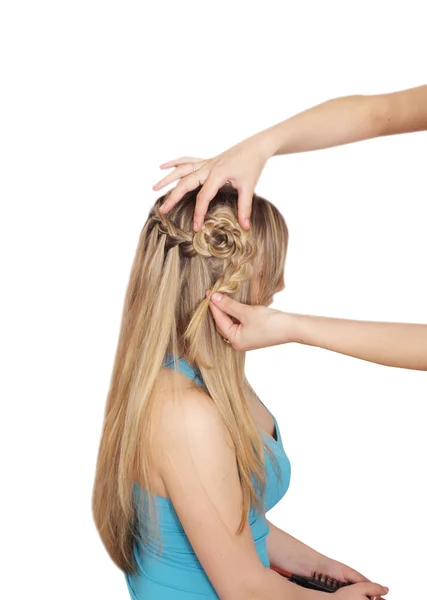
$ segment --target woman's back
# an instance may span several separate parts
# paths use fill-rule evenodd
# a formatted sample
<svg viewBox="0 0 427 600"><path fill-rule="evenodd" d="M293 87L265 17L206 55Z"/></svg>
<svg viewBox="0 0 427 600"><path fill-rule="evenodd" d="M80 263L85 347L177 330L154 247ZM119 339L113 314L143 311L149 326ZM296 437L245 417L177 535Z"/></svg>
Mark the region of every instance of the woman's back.
<svg viewBox="0 0 427 600"><path fill-rule="evenodd" d="M154 540L143 547L138 543L134 545L134 553L139 573L125 574L132 600L178 600L190 597L192 594L204 597L219 598L202 566L185 532L171 499L159 494L154 494L153 498L158 516L159 531L161 538L161 553ZM180 358L176 366L180 373L190 379L192 383L186 395L183 399L187 404L183 420L176 414L168 414L168 404L164 407L163 414L164 418L161 422L156 454L159 455L159 443L163 436L173 436L177 427L184 428L188 425L188 436L194 435L194 427L203 436L209 436L208 426L214 418L222 428L223 423L203 389L203 382L199 373L184 360ZM266 486L264 512L268 511L281 499L288 489L290 477L290 464L283 447L278 425L274 418L275 426L276 440L263 433L263 438L270 448L276 460L281 475L276 474L270 457L264 452L267 479ZM264 516L251 507L249 512L248 523L258 556L264 566L269 567L266 540L269 528ZM187 503L186 510L195 503L205 503L207 511L213 509L206 494L201 493L194 497L184 494L180 502ZM137 501L143 492L141 487L136 482L133 490ZM233 492L226 485L213 491L221 494ZM175 366L171 359L164 365L171 369ZM168 456L166 460L174 461L175 456ZM201 406L205 412L199 419ZM195 527L203 527L203 523L196 523ZM190 415L190 420L185 419L185 415ZM201 481L204 473L199 473ZM162 488L156 489L163 494ZM144 515L140 514L140 519L144 519ZM191 389L195 383L196 389ZM177 507L179 513L181 507Z"/></svg>

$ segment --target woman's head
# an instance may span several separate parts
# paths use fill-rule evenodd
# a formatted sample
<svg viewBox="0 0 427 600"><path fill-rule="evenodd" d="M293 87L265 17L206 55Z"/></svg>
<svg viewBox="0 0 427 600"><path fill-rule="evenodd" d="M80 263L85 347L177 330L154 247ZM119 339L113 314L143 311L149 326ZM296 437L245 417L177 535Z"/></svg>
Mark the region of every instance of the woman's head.
<svg viewBox="0 0 427 600"><path fill-rule="evenodd" d="M158 211L165 198L159 198L152 210L145 226L146 235L138 250L150 263L168 261L168 255L175 247L176 259L179 263L179 277L174 306L177 319L177 339L179 351L193 360L197 358L196 340L203 340L203 323L208 317L206 291L227 293L239 301L251 304L270 304L274 294L283 287L284 266L288 239L287 227L282 216L272 204L258 196L254 196L250 231L243 230L237 222L237 192L229 185L219 190L209 207L202 230L194 234L192 227L197 190L189 193L165 216ZM193 347L188 347L189 339L193 341ZM164 247L163 256L159 248Z"/></svg>
<svg viewBox="0 0 427 600"><path fill-rule="evenodd" d="M258 196L254 196L250 231L241 230L237 220L237 192L229 186L220 189L210 205L203 228L195 234L192 227L197 190L189 193L165 216L158 211L165 197L159 199L151 211L141 233L128 285L119 339L107 402L103 432L99 452L93 500L95 522L110 555L120 568L129 571L135 567L132 551L133 541L139 536L143 542L152 538L153 506L148 495L142 495L143 507L149 517L135 530L135 502L132 492L132 482L137 482L148 492L152 491L150 472L152 435L152 413L156 400L156 383L166 355L183 356L192 362L200 371L207 390L227 426L234 444L242 488L243 502L242 519L239 530L243 529L250 505L260 508L251 477L260 483L261 496L265 485L263 451L264 444L250 414L245 397L244 353L233 350L216 331L206 295L207 290L223 292L242 302L253 304L269 304L274 294L283 287L283 275L288 236L285 220L273 205Z"/></svg>

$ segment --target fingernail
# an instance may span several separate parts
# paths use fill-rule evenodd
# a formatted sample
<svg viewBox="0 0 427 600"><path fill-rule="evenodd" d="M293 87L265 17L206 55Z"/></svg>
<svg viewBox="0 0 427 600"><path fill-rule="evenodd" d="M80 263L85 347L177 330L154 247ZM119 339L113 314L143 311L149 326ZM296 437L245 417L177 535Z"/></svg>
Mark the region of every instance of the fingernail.
<svg viewBox="0 0 427 600"><path fill-rule="evenodd" d="M197 223L195 222L193 222L193 227L194 231L197 231L195 232L199 231L199 227Z"/></svg>
<svg viewBox="0 0 427 600"><path fill-rule="evenodd" d="M160 213L164 213L167 209L167 205L163 204L164 205L161 205L159 209Z"/></svg>
<svg viewBox="0 0 427 600"><path fill-rule="evenodd" d="M383 588L385 591L385 593L388 593L389 592L389 588L385 586L383 586Z"/></svg>
<svg viewBox="0 0 427 600"><path fill-rule="evenodd" d="M249 228L250 226L250 222L249 218L246 218L244 222L246 228Z"/></svg>
<svg viewBox="0 0 427 600"><path fill-rule="evenodd" d="M215 302L220 302L222 298L222 295L219 293L214 293L212 296L212 300Z"/></svg>

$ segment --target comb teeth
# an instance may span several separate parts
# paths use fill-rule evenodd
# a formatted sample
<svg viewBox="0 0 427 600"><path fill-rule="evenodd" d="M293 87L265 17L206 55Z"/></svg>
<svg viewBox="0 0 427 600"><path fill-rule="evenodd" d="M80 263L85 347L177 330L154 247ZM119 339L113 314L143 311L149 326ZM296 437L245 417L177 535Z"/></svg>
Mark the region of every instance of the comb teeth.
<svg viewBox="0 0 427 600"><path fill-rule="evenodd" d="M314 572L313 574L313 578L317 581L319 581L337 589L343 585L345 585L344 583L340 582L335 579L328 576L320 573Z"/></svg>
<svg viewBox="0 0 427 600"><path fill-rule="evenodd" d="M281 575L287 578L292 582L303 587L331 593L335 592L341 587L349 585L349 582L342 582L333 578L318 572L312 572L311 578L309 577L292 574L274 565L269 566Z"/></svg>

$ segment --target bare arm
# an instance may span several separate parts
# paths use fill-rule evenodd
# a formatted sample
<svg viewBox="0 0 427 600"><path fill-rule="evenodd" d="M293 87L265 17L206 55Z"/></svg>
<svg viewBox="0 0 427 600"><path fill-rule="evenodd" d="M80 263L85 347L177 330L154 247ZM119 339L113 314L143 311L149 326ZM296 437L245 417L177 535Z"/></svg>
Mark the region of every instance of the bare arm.
<svg viewBox="0 0 427 600"><path fill-rule="evenodd" d="M348 566L338 561L332 559L318 552L279 528L269 522L270 530L267 541L267 545L268 553L271 564L291 573L308 577L314 576L315 572L318 576L326 576L341 581L355 583L369 581L366 577L359 572Z"/></svg>
<svg viewBox="0 0 427 600"><path fill-rule="evenodd" d="M156 461L159 465L162 477L181 523L199 560L221 600L279 600L283 598L290 600L317 600L321 592L299 588L262 564L256 549L248 523L241 535L235 533L241 518L241 490L234 449L225 426L222 421L217 410L202 392L195 391L187 393L179 405L171 403L164 407Z"/></svg>
<svg viewBox="0 0 427 600"><path fill-rule="evenodd" d="M267 546L268 554L271 564L289 572L300 575L311 577L314 572L323 573L327 573L325 566L328 560L327 557L319 553L268 521L270 528L267 540Z"/></svg>
<svg viewBox="0 0 427 600"><path fill-rule="evenodd" d="M337 98L313 107L286 120L258 134L261 142L266 148L267 155L280 155L322 149L382 136L427 130L427 85L392 93L376 95L360 95Z"/></svg>
<svg viewBox="0 0 427 600"><path fill-rule="evenodd" d="M370 322L300 315L288 315L294 333L292 335L293 341L308 345L315 346L364 360L388 366L419 370L427 370L427 324L417 324Z"/></svg>
<svg viewBox="0 0 427 600"><path fill-rule="evenodd" d="M292 342L318 347L357 358L388 366L419 370L427 370L427 324L414 324L361 321L285 313L262 306L250 306L239 303L223 294L213 294L210 307L218 328L225 338L230 340L234 348L241 350L247 350ZM232 320L229 315L237 319L238 323Z"/></svg>
<svg viewBox="0 0 427 600"><path fill-rule="evenodd" d="M174 188L162 207L162 212L167 212L182 198L185 193L202 185L197 200L195 212L195 231L200 229L209 204L219 189L228 181L239 193L239 222L243 228L249 228L252 199L256 184L267 161L273 156L317 150L382 136L427 130L427 84L418 87L391 93L375 95L359 95L336 98L310 108L246 139L215 157L207 160L190 157L184 157L170 161L162 165L162 169L176 168L153 187L156 191L178 180L178 185Z"/></svg>

